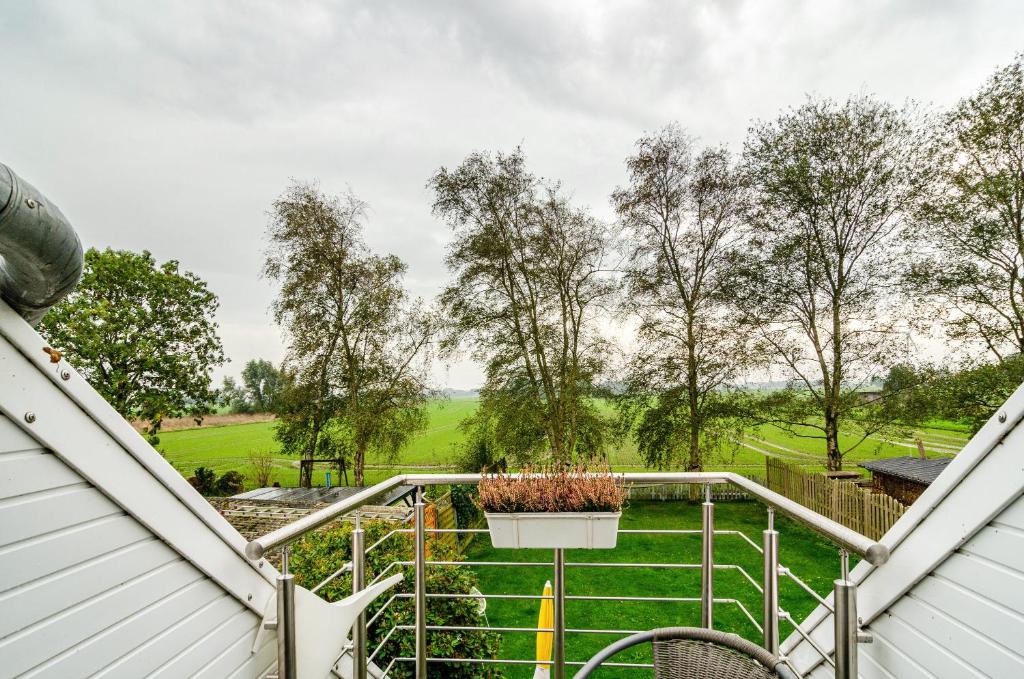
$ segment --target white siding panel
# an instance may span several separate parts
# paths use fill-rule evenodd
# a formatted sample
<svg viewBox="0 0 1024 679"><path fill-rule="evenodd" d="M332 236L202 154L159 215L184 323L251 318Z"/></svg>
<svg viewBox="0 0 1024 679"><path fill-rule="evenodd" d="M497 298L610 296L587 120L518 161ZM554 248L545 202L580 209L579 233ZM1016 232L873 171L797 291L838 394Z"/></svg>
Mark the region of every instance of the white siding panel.
<svg viewBox="0 0 1024 679"><path fill-rule="evenodd" d="M935 570L936 575L956 584L1017 613L1024 612L1024 573L1012 570L981 557L964 553L954 553Z"/></svg>
<svg viewBox="0 0 1024 679"><path fill-rule="evenodd" d="M179 595L189 585L198 581L202 584L202 575L187 563L179 561L159 568L38 624L0 641L0 667L16 675L34 667L54 656L57 649L75 648L75 656L79 659L83 657L83 650L75 647L114 625L118 625L142 610L160 603L172 595ZM112 657L119 657L134 647L125 638L121 650Z"/></svg>
<svg viewBox="0 0 1024 679"><path fill-rule="evenodd" d="M963 546L962 550L970 554L978 555L1019 572L1024 572L1024 531L1004 526L990 524Z"/></svg>
<svg viewBox="0 0 1024 679"><path fill-rule="evenodd" d="M89 560L147 538L152 534L130 517L122 514L102 518L48 534L39 538L24 541L0 550L0 564L2 571L0 590L13 588Z"/></svg>
<svg viewBox="0 0 1024 679"><path fill-rule="evenodd" d="M0 596L0 606L6 613L0 619L0 638L4 637L86 601L130 580L140 573L149 572L174 561L179 561L180 557L162 542L152 538L120 550L108 553L102 557L34 581L30 586L18 588Z"/></svg>
<svg viewBox="0 0 1024 679"><path fill-rule="evenodd" d="M913 593L914 598L919 599L947 616L958 624L966 626L988 639L1009 649L1016 647L1019 654L1021 641L1024 640L1024 619L1018 614L963 587L956 583L931 575L916 586ZM1017 655L1018 663L1024 661Z"/></svg>
<svg viewBox="0 0 1024 679"><path fill-rule="evenodd" d="M24 432L5 416L0 416L0 454L30 450L34 450L39 448L38 442Z"/></svg>
<svg viewBox="0 0 1024 679"><path fill-rule="evenodd" d="M83 483L83 479L56 457L41 450L13 453L0 455L0 500L28 494L48 489Z"/></svg>
<svg viewBox="0 0 1024 679"><path fill-rule="evenodd" d="M127 656L97 673L96 677L150 677L159 668L189 650L198 639L223 644L235 635L233 630L226 638L217 634L218 630L233 619L243 608L240 603L222 593L220 597L191 613L140 646ZM188 676L194 672L181 671L174 676L180 677Z"/></svg>
<svg viewBox="0 0 1024 679"><path fill-rule="evenodd" d="M263 677L276 663L276 641L273 636L266 637L266 642L254 653L252 652L258 628L253 630L225 648L215 659L195 674L193 679L220 679L224 677L240 678ZM174 675L169 673L168 679Z"/></svg>
<svg viewBox="0 0 1024 679"><path fill-rule="evenodd" d="M0 501L0 546L6 545L105 516L122 513L117 506L96 489L84 485L56 489Z"/></svg>
<svg viewBox="0 0 1024 679"><path fill-rule="evenodd" d="M223 608L230 616L215 626L210 625L210 630L199 640L159 666L148 670L146 676L152 679L159 677L166 679L173 677L191 677L223 654L225 650L231 648L242 638L248 641L248 645L240 655L236 649L233 667L237 667L252 655L252 643L256 636L256 628L258 624L251 612L243 610L241 606L235 606L234 610Z"/></svg>
<svg viewBox="0 0 1024 679"><path fill-rule="evenodd" d="M869 654L881 665L901 679L905 676L915 676L914 671L921 672L926 676L957 678L986 677L982 673L956 656L946 647L933 641L921 633L914 623L906 621L892 613L886 613L879 617L870 627L875 636L875 643L858 646L860 655Z"/></svg>

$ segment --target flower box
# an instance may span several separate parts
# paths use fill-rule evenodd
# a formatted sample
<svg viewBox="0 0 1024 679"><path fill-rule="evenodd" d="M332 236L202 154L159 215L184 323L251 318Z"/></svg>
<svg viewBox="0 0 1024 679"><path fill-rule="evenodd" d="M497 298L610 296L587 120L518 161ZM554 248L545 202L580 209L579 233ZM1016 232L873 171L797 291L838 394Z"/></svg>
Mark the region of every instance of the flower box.
<svg viewBox="0 0 1024 679"><path fill-rule="evenodd" d="M530 512L526 513L485 513L492 544L496 548L610 549L616 547L618 524L622 512Z"/></svg>

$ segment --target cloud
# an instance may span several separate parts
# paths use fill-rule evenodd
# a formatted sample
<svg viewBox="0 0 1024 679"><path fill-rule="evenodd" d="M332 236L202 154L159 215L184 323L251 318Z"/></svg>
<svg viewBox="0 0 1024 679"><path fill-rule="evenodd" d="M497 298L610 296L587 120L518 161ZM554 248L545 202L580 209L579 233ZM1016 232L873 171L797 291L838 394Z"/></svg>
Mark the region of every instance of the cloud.
<svg viewBox="0 0 1024 679"><path fill-rule="evenodd" d="M235 373L249 357L281 358L280 340L266 312L273 290L258 278L266 207L290 178L319 178L327 191L350 187L371 205L367 239L373 248L396 253L410 264L409 283L417 294L431 297L446 280L442 260L448 230L431 216L425 181L440 165L454 165L473 149L509 149L522 142L536 173L562 180L580 202L609 220L608 194L623 179L622 161L639 134L675 119L705 141L738 147L752 118L768 118L812 92L832 97L865 90L896 101L910 97L944 107L970 91L1017 50L1024 5L1013 2L683 2L372 2L212 3L199 0L141 2L9 2L0 17L5 79L0 111L0 158L42 189L71 217L87 245L151 250L160 259L174 258L208 280L221 299L221 331ZM459 388L479 383L479 369L466 362L437 378Z"/></svg>

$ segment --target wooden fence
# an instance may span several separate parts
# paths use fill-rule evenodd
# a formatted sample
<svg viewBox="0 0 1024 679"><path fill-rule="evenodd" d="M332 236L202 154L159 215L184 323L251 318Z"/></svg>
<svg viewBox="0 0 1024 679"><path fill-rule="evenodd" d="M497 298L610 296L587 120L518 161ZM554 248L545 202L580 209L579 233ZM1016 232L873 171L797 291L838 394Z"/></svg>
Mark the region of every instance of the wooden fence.
<svg viewBox="0 0 1024 679"><path fill-rule="evenodd" d="M888 495L876 493L853 482L831 479L820 473L810 473L795 465L788 464L775 458L766 458L766 484L768 488L868 537L877 540L901 517L908 507Z"/></svg>
<svg viewBox="0 0 1024 679"><path fill-rule="evenodd" d="M629 484L627 488L628 500L680 501L703 501L704 495L704 489L700 486L689 484ZM712 488L712 501L752 500L754 498L741 489L725 484L714 484ZM756 476L743 475L758 483L764 485L764 479Z"/></svg>

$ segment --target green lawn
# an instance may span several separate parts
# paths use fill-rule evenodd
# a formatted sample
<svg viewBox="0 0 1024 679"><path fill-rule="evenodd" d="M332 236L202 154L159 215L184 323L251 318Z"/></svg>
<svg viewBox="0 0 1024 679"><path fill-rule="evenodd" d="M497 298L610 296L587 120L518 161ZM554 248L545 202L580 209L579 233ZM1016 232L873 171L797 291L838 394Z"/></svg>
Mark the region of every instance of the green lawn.
<svg viewBox="0 0 1024 679"><path fill-rule="evenodd" d="M700 597L700 569L606 568L568 566L566 576L567 595ZM700 625L699 602L569 601L565 604L567 628L636 630L675 625ZM570 550L565 557L568 563L593 562L700 563L700 535L641 535L620 533L616 550ZM775 524L780 533L780 561L821 594L828 593L840 567L837 548L795 523L779 517ZM625 509L620 528L700 529L700 505L681 502L644 502L635 502ZM550 567L513 567L479 566L480 590L487 594L540 594L551 575ZM765 507L755 502L721 502L716 504L716 528L741 531L760 546L766 519ZM757 621L761 619L762 596L737 569L715 569L715 598L738 599ZM486 614L492 627L536 627L539 604L536 600L490 599ZM718 535L715 544L715 563L739 565L756 581L761 582L762 556L738 535ZM486 535L480 535L468 549L467 559L474 561L550 562L551 551L493 549ZM715 628L732 631L760 644L760 634L735 604L719 603L714 610ZM618 637L601 634L567 634L567 660L583 661ZM814 599L787 578L780 579L780 604L800 620L816 606ZM507 632L503 633L502 658L533 659L535 633ZM617 661L645 661L645 651L636 650L618 655ZM509 677L531 677L531 665L508 669ZM600 676L643 676L635 671L604 671ZM788 624L782 623L783 639L791 630Z"/></svg>
<svg viewBox="0 0 1024 679"><path fill-rule="evenodd" d="M198 466L210 467L219 473L234 469L248 474L248 456L254 452L265 451L275 455L275 480L286 486L298 484L298 470L295 458L279 456L279 444L274 438L274 422L259 422L161 433L158 447L181 473L189 477ZM478 408L477 398L434 399L428 406L429 424L392 459L370 459L370 465L385 465L391 468L366 470L368 482L376 482L398 472L420 467L451 465L455 457L455 448L463 436L458 424ZM707 466L711 469L755 473L763 472L765 455L773 456L814 469L824 469L824 443L819 439L802 437L765 425L748 430L741 441L713 455ZM958 430L950 423L937 422L930 426L889 441L868 439L846 457L847 467L855 469L858 462L874 458L917 454L913 438L921 437L930 456L947 456L955 453L968 439L968 434ZM608 454L614 468L620 471L639 471L644 469L633 441L624 441ZM324 484L324 469L317 469L313 482ZM842 442L848 446L855 440L845 435ZM799 433L814 434L811 429Z"/></svg>

